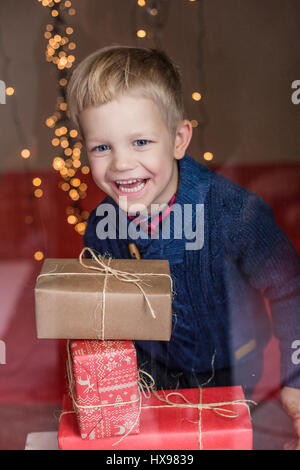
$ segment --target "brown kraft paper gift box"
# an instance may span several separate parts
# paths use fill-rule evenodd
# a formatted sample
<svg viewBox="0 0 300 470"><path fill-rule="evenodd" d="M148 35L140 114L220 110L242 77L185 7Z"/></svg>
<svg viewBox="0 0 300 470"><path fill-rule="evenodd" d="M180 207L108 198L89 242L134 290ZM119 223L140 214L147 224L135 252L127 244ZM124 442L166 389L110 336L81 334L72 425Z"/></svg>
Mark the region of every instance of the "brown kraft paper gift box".
<svg viewBox="0 0 300 470"><path fill-rule="evenodd" d="M170 274L169 262L165 260L145 260L101 258L100 263L94 259L85 259L83 264L77 259L53 259L44 260L41 272L37 279L35 289L35 305L37 334L38 338L89 339L152 340L169 341L171 336L172 318L172 280Z"/></svg>

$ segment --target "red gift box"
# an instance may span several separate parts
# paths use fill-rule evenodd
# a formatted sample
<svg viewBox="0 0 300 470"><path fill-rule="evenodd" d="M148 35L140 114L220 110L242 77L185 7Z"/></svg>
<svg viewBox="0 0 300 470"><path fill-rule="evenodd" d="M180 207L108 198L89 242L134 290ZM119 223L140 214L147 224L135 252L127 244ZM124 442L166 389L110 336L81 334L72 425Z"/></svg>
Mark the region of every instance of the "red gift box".
<svg viewBox="0 0 300 470"><path fill-rule="evenodd" d="M159 399L151 393L150 399L143 396L140 417L140 433L136 435L130 434L121 439L111 438L95 441L82 440L77 428L75 415L69 414L62 414L59 429L58 437L59 449L64 450L192 450L200 449L209 450L247 450L252 449L252 429L249 409L245 400L242 388L238 386L224 387L197 389L185 389L173 391L157 391L157 395L164 400L170 392L169 398L172 402L176 402L176 406L167 403ZM63 411L70 410L69 398L65 396L63 402ZM187 401L182 400L178 393L184 396ZM191 407L188 403L192 403L196 407ZM200 402L201 406L197 407Z"/></svg>
<svg viewBox="0 0 300 470"><path fill-rule="evenodd" d="M113 436L121 436L129 431L133 433L139 432L139 410L140 404L138 386L136 351L132 341L73 340L69 342L69 365L71 388L80 434L83 439L93 440Z"/></svg>

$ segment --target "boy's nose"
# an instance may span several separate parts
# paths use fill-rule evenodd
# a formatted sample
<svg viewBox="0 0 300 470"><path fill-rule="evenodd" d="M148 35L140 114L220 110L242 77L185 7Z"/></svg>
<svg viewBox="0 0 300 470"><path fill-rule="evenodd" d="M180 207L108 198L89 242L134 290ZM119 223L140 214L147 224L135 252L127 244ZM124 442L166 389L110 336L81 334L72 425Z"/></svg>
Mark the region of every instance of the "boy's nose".
<svg viewBox="0 0 300 470"><path fill-rule="evenodd" d="M122 172L135 169L136 165L136 163L135 159L131 156L129 152L127 154L126 152L122 154L115 154L112 159L111 164L111 170L115 172Z"/></svg>

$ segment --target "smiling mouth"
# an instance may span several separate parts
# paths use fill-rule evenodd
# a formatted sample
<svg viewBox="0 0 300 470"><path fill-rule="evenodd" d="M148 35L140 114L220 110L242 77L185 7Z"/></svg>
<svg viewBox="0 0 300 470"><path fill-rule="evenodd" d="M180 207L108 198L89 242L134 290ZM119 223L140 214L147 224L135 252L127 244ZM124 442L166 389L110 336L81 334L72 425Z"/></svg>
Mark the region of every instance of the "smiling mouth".
<svg viewBox="0 0 300 470"><path fill-rule="evenodd" d="M115 185L116 185L119 192L128 193L132 193L140 191L144 188L146 184L149 179L135 178L137 179L122 180L118 180L114 181Z"/></svg>

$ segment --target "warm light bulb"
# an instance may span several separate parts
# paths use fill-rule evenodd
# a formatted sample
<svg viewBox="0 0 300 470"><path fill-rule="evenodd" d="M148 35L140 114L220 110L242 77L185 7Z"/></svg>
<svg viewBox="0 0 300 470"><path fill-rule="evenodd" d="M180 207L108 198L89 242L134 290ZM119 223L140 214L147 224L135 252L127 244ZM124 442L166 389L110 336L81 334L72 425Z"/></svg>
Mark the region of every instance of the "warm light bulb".
<svg viewBox="0 0 300 470"><path fill-rule="evenodd" d="M47 126L51 128L54 127L55 123L55 119L51 117L52 118L47 118L46 123Z"/></svg>
<svg viewBox="0 0 300 470"><path fill-rule="evenodd" d="M71 156L72 154L72 149L68 147L69 148L67 148L64 150L64 154L67 156Z"/></svg>
<svg viewBox="0 0 300 470"><path fill-rule="evenodd" d="M196 101L199 101L201 98L201 94L199 92L195 92L192 94L192 98Z"/></svg>
<svg viewBox="0 0 300 470"><path fill-rule="evenodd" d="M38 251L34 253L34 259L38 261L41 261L44 257L44 255L42 251Z"/></svg>
<svg viewBox="0 0 300 470"><path fill-rule="evenodd" d="M90 168L87 166L83 166L81 170L82 173L87 175L88 174L90 173Z"/></svg>
<svg viewBox="0 0 300 470"><path fill-rule="evenodd" d="M147 34L145 30L141 29L142 30L138 30L137 33L136 33L139 38L144 38L146 35Z"/></svg>
<svg viewBox="0 0 300 470"><path fill-rule="evenodd" d="M60 171L60 175L63 177L67 178L68 174L68 169L64 167L64 169L63 167Z"/></svg>
<svg viewBox="0 0 300 470"><path fill-rule="evenodd" d="M37 198L41 198L43 195L43 190L41 189L36 189L34 192L34 196Z"/></svg>
<svg viewBox="0 0 300 470"><path fill-rule="evenodd" d="M79 187L81 183L80 179L78 178L73 178L71 181L71 185L74 187Z"/></svg>
<svg viewBox="0 0 300 470"><path fill-rule="evenodd" d="M146 1L144 0L138 0L137 2L139 6L144 7L146 5Z"/></svg>
<svg viewBox="0 0 300 470"><path fill-rule="evenodd" d="M77 224L76 223L75 229L80 235L84 235L86 228L87 223L85 222L81 222Z"/></svg>
<svg viewBox="0 0 300 470"><path fill-rule="evenodd" d="M69 215L67 219L68 223L71 224L76 224L78 221L77 217L76 217L73 215Z"/></svg>
<svg viewBox="0 0 300 470"><path fill-rule="evenodd" d="M74 148L73 152L73 156L76 158L79 158L81 154L81 152L80 148L76 148L78 147Z"/></svg>
<svg viewBox="0 0 300 470"><path fill-rule="evenodd" d="M87 190L87 185L85 183L81 183L79 187L80 190L84 192L85 191Z"/></svg>
<svg viewBox="0 0 300 470"><path fill-rule="evenodd" d="M53 168L56 170L62 170L65 166L65 161L60 157L55 157L53 161Z"/></svg>
<svg viewBox="0 0 300 470"><path fill-rule="evenodd" d="M53 146L57 146L61 143L60 142L58 138L54 138L53 140L52 138L52 144Z"/></svg>
<svg viewBox="0 0 300 470"><path fill-rule="evenodd" d="M22 158L26 159L30 157L30 155L31 155L29 150L27 149L23 149L21 152L21 154Z"/></svg>
<svg viewBox="0 0 300 470"><path fill-rule="evenodd" d="M73 138L76 138L78 135L78 131L74 129L73 128L70 132L70 136Z"/></svg>
<svg viewBox="0 0 300 470"><path fill-rule="evenodd" d="M69 191L69 195L71 199L75 201L79 199L79 195L77 191L75 189L72 189Z"/></svg>
<svg viewBox="0 0 300 470"><path fill-rule="evenodd" d="M11 96L13 95L15 91L13 87L7 87L6 90L6 94L7 96Z"/></svg>
<svg viewBox="0 0 300 470"><path fill-rule="evenodd" d="M191 120L191 123L193 128L198 127L198 121L196 120Z"/></svg>
<svg viewBox="0 0 300 470"><path fill-rule="evenodd" d="M36 187L40 186L42 182L40 178L36 177L38 178L34 178L32 181L33 185Z"/></svg>
<svg viewBox="0 0 300 470"><path fill-rule="evenodd" d="M69 192L70 186L67 182L64 182L61 186L61 188L62 190L67 192L68 190Z"/></svg>
<svg viewBox="0 0 300 470"><path fill-rule="evenodd" d="M66 57L62 56L61 58L60 56L59 65L61 66L65 66L67 64L68 60Z"/></svg>
<svg viewBox="0 0 300 470"><path fill-rule="evenodd" d="M81 164L80 160L74 160L73 163L73 167L77 169L78 168L82 165Z"/></svg>
<svg viewBox="0 0 300 470"><path fill-rule="evenodd" d="M204 159L208 161L211 161L213 158L213 154L210 152L205 152L203 156Z"/></svg>
<svg viewBox="0 0 300 470"><path fill-rule="evenodd" d="M69 147L69 143L68 140L65 139L61 141L61 144L60 144L62 148L67 149L65 148Z"/></svg>

